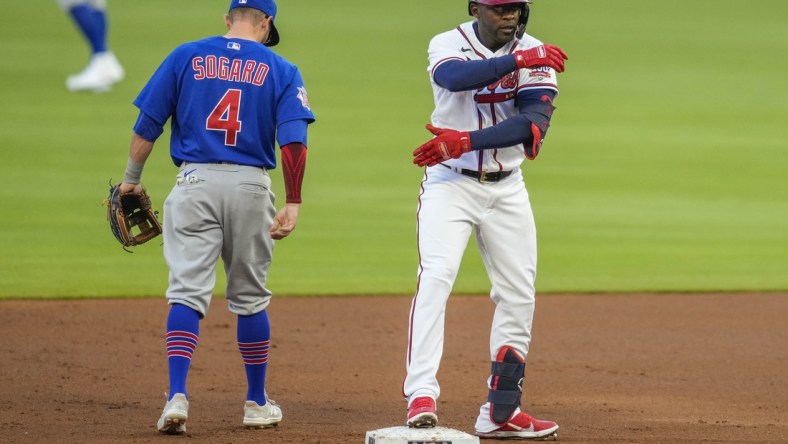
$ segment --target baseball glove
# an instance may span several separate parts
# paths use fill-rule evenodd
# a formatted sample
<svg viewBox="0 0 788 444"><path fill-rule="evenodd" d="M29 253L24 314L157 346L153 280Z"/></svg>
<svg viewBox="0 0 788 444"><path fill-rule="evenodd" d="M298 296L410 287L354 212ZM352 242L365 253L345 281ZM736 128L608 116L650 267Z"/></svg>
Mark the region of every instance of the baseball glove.
<svg viewBox="0 0 788 444"><path fill-rule="evenodd" d="M107 208L107 217L111 231L126 251L131 252L126 247L140 245L154 238L162 233L162 228L157 216L158 212L153 210L149 196L143 188L142 194L128 193L120 193L119 184L114 186L110 183L109 195L106 202Z"/></svg>

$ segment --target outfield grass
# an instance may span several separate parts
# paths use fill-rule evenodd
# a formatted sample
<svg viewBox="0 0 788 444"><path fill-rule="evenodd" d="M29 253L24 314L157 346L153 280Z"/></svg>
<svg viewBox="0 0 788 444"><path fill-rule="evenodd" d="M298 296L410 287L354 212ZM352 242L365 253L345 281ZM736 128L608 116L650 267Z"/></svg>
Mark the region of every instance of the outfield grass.
<svg viewBox="0 0 788 444"><path fill-rule="evenodd" d="M779 0L694 2L539 1L534 5L530 33L564 48L570 55L549 137L539 159L524 166L539 231L539 290L545 292L577 291L788 290L788 114L785 103L788 92L788 29L783 25L788 6ZM166 54L180 42L222 33L224 2L211 0L110 1L111 44L127 70L127 79L107 95L71 94L63 87L66 75L81 70L89 56L80 36L52 0L6 3L0 22L0 144L0 246L0 297L53 297L159 295L166 289L167 271L158 241L124 254L110 233L102 205L110 180L121 179L136 110L130 103ZM423 128L433 108L426 70L426 47L431 36L467 19L462 1L432 0L411 7L395 2L280 0L277 24L283 39L277 50L301 67L318 121L311 129L303 212L294 236L277 244L269 285L278 294L412 293L416 277L415 208L421 172L410 164L410 152L429 136ZM176 172L168 158L168 133L164 132L142 178L160 209ZM464 293L486 292L489 284L472 240L455 290ZM275 172L274 182L281 194L281 177Z"/></svg>

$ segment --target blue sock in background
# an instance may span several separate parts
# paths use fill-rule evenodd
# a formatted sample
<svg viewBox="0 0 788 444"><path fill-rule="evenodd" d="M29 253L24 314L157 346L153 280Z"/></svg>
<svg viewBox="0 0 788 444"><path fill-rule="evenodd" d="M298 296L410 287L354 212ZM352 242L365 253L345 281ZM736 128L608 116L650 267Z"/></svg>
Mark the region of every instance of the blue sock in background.
<svg viewBox="0 0 788 444"><path fill-rule="evenodd" d="M93 54L107 50L107 21L105 12L94 8L88 5L78 5L69 10L72 17L90 44Z"/></svg>
<svg viewBox="0 0 788 444"><path fill-rule="evenodd" d="M170 390L168 400L172 398L177 392L187 395L186 386L186 381L192 357L198 343L199 335L199 323L200 317L199 313L191 308L181 304L172 304L168 315L166 343L167 349Z"/></svg>
<svg viewBox="0 0 788 444"><path fill-rule="evenodd" d="M239 349L245 366L248 386L247 399L257 402L261 406L267 402L265 395L265 384L270 336L270 325L266 310L250 316L238 316L237 337Z"/></svg>

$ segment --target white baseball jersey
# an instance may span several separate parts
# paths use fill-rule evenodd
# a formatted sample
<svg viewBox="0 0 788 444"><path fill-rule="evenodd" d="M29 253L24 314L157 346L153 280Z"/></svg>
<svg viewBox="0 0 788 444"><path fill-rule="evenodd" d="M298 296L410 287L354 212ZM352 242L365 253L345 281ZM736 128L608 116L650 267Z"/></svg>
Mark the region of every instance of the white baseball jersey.
<svg viewBox="0 0 788 444"><path fill-rule="evenodd" d="M472 22L465 23L450 31L438 35L431 40L428 51L429 63L428 69L434 94L435 109L431 117L432 125L441 128L448 128L460 131L471 131L485 128L497 124L510 117L519 113L515 98L520 91L530 89L549 89L558 91L556 74L552 68L522 69L505 76L499 81L487 87L465 92L452 92L438 85L434 79L435 69L443 63L452 60L481 60L502 56L541 45L540 41L526 34L520 39L515 39L494 53L484 46L478 39L474 31ZM524 146L520 144L510 149L496 149L473 151L464 154L458 159L452 159L442 163L455 167L474 170L495 171L506 171L519 168L525 157Z"/></svg>
<svg viewBox="0 0 788 444"><path fill-rule="evenodd" d="M510 147L472 151L442 163L453 168L437 165L425 169L417 211L417 237L419 252L418 282L409 317L409 340L406 362L407 375L403 384L403 394L410 402L419 397L439 398L440 390L437 375L443 351L446 308L470 235L474 234L492 285L490 296L496 307L490 331L490 361L495 360L498 352L504 346L511 347L523 358L528 356L535 303L535 287L537 256L536 227L520 166L526 157L523 144ZM504 56L540 45L540 41L528 35L515 39L496 52L489 51L476 37L472 21L432 38L428 50L430 79L433 87L435 107L431 120L434 126L462 131L472 131L490 127L518 114L517 93L527 89L550 89L557 92L556 74L552 68L518 69L488 86L469 91L451 92L434 81L435 68L450 60L481 60ZM491 421L489 403L485 402L480 408L475 430L486 433L501 427ZM463 174L455 169L491 172L512 171L500 180L480 181Z"/></svg>

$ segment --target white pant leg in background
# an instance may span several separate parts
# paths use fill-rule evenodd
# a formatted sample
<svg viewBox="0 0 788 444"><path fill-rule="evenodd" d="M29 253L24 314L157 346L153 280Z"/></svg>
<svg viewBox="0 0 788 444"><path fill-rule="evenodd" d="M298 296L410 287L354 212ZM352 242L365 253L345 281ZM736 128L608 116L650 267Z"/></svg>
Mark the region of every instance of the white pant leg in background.
<svg viewBox="0 0 788 444"><path fill-rule="evenodd" d="M106 0L57 0L58 3L63 10L66 11L70 10L72 7L85 4L99 10L106 10Z"/></svg>

